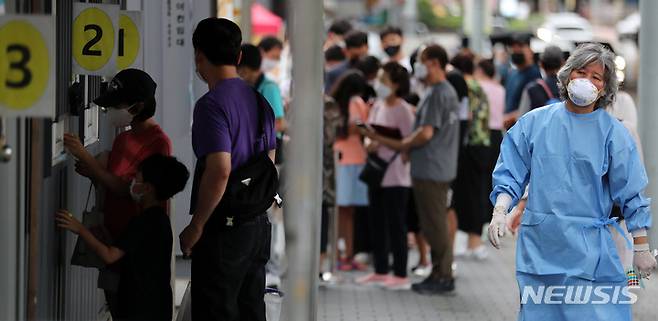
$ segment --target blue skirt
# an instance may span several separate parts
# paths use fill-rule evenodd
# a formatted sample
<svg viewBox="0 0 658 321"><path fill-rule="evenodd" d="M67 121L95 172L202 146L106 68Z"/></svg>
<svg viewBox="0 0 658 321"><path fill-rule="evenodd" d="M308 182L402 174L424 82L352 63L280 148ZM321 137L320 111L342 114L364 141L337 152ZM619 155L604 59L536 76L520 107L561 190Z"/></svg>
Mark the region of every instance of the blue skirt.
<svg viewBox="0 0 658 321"><path fill-rule="evenodd" d="M359 176L365 165L338 165L336 173L336 201L338 206L350 207L351 206L368 206L368 186L359 180Z"/></svg>
<svg viewBox="0 0 658 321"><path fill-rule="evenodd" d="M626 280L615 282L600 282L574 277L570 277L563 275L535 275L516 271L516 276L519 287L521 304L518 321L587 321L591 320L602 321L608 320L621 321L628 321L632 320L631 306L634 301L634 294L630 293Z"/></svg>

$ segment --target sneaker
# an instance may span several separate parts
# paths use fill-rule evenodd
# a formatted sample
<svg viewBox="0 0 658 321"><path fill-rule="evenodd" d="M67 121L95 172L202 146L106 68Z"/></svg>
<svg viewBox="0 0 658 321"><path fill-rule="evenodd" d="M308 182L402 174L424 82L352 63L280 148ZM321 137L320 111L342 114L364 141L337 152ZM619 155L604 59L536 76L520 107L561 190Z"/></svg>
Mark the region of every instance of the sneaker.
<svg viewBox="0 0 658 321"><path fill-rule="evenodd" d="M380 274L372 273L365 276L356 279L356 283L360 285L382 285L389 281L389 275L384 274Z"/></svg>
<svg viewBox="0 0 658 321"><path fill-rule="evenodd" d="M385 281L382 285L386 288L390 290L409 290L411 286L411 284L408 278L406 277L390 276L387 281Z"/></svg>
<svg viewBox="0 0 658 321"><path fill-rule="evenodd" d="M348 272L353 270L353 263L352 261L348 259L343 258L338 260L337 269L340 271Z"/></svg>
<svg viewBox="0 0 658 321"><path fill-rule="evenodd" d="M331 281L332 277L333 279L333 274L330 272L323 272L319 273L319 278L321 282L325 283Z"/></svg>
<svg viewBox="0 0 658 321"><path fill-rule="evenodd" d="M419 264L411 269L411 271L414 275L424 277L428 277L432 270L432 266L429 264L421 265Z"/></svg>
<svg viewBox="0 0 658 321"><path fill-rule="evenodd" d="M267 287L278 289L281 285L281 278L278 276L273 274L267 273L266 276L266 287Z"/></svg>
<svg viewBox="0 0 658 321"><path fill-rule="evenodd" d="M371 261L370 254L361 252L354 255L353 261L364 265L368 265Z"/></svg>
<svg viewBox="0 0 658 321"><path fill-rule="evenodd" d="M370 268L369 267L368 265L358 261L354 260L352 262L352 270L357 271L366 271Z"/></svg>
<svg viewBox="0 0 658 321"><path fill-rule="evenodd" d="M485 246L481 245L476 248L472 250L470 250L470 257L476 260L481 261L486 260L488 257L488 252Z"/></svg>
<svg viewBox="0 0 658 321"><path fill-rule="evenodd" d="M429 278L422 282L412 285L412 290L420 294L429 295L436 295L441 294L443 295L448 294L453 294L455 289L454 279L448 279L438 280Z"/></svg>
<svg viewBox="0 0 658 321"><path fill-rule="evenodd" d="M431 276L429 276L421 282L420 283L416 283L411 285L411 290L417 293L426 295L435 294L435 289L437 288L439 281L435 279Z"/></svg>
<svg viewBox="0 0 658 321"><path fill-rule="evenodd" d="M455 250L453 254L453 257L456 258L467 258L471 256L472 255L472 251L469 249L465 249L460 250Z"/></svg>
<svg viewBox="0 0 658 321"><path fill-rule="evenodd" d="M436 288L437 294L449 294L454 292L455 290L455 279L444 279L439 281Z"/></svg>

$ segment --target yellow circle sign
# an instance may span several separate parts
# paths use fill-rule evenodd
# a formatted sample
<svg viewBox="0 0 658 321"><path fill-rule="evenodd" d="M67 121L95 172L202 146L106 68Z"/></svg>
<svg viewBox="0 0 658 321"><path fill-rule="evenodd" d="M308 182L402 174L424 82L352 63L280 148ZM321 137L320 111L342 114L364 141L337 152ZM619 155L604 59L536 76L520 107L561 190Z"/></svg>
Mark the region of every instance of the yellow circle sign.
<svg viewBox="0 0 658 321"><path fill-rule="evenodd" d="M107 64L114 52L114 40L115 34L111 19L106 13L97 8L87 8L80 13L75 19L73 23L73 56L78 65L84 69L92 71L99 70Z"/></svg>
<svg viewBox="0 0 658 321"><path fill-rule="evenodd" d="M46 43L41 33L31 24L22 20L14 20L0 27L0 104L4 105L11 109L20 110L28 109L42 97L48 85L49 73L49 55Z"/></svg>
<svg viewBox="0 0 658 321"><path fill-rule="evenodd" d="M122 13L119 18L119 25L118 46L117 50L118 52L117 65L119 70L122 70L131 66L135 61L138 55L140 48L140 37L139 30L133 20L128 16Z"/></svg>

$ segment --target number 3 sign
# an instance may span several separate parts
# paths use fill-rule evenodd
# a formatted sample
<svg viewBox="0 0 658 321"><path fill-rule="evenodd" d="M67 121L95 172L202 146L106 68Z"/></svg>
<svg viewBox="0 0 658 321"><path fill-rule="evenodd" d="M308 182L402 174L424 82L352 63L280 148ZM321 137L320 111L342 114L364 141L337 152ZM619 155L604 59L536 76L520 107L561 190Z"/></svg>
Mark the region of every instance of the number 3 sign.
<svg viewBox="0 0 658 321"><path fill-rule="evenodd" d="M73 13L72 38L73 74L112 76L116 71L117 46L115 44L118 37L119 13L119 5L97 4L74 3Z"/></svg>
<svg viewBox="0 0 658 321"><path fill-rule="evenodd" d="M54 45L55 33L55 26L54 19L49 16L0 15L0 116L21 116L54 117L55 111L55 49Z"/></svg>

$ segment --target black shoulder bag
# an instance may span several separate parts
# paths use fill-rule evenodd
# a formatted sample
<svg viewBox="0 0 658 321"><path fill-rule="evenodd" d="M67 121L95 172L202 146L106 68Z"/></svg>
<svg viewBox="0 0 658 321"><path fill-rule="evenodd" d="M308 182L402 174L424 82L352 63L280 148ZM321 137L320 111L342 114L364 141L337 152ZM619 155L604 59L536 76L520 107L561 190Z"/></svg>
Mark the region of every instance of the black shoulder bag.
<svg viewBox="0 0 658 321"><path fill-rule="evenodd" d="M221 226L236 226L251 221L264 214L275 201L280 205L280 200L277 193L279 182L277 169L270 158L267 146L268 140L268 135L265 124L265 116L266 108L271 108L267 102L259 93L254 90L258 104L259 138L256 142L256 150L262 149L262 151L248 160L247 162L231 172L228 181L225 192L219 204L212 215L210 220ZM202 176L206 166L206 157L202 157L197 162L195 169L194 181L192 190L190 214L195 214L197 201Z"/></svg>
<svg viewBox="0 0 658 321"><path fill-rule="evenodd" d="M399 154L397 151L388 161L379 157L376 153L372 153L368 155L365 165L358 178L370 188L378 188L380 187L389 166L395 159Z"/></svg>

